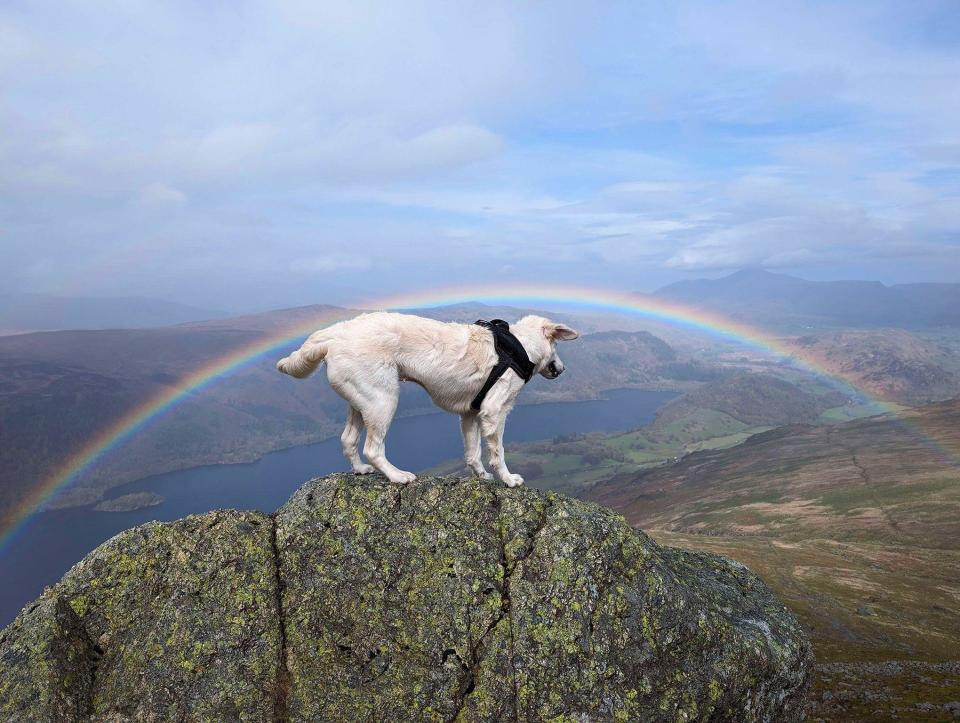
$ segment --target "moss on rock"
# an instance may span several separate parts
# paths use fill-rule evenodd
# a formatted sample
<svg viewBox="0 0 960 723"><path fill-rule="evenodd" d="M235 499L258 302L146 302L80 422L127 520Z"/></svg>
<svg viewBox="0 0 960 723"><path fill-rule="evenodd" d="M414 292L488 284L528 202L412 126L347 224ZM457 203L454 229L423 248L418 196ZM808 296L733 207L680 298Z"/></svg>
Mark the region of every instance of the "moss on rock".
<svg viewBox="0 0 960 723"><path fill-rule="evenodd" d="M809 643L795 620L750 571L726 558L663 548L604 508L555 495L473 479L435 478L400 487L376 478L336 475L307 482L275 515L218 511L168 524L152 523L118 535L87 556L0 635L0 711L6 719L419 720L789 720L801 718L810 665Z"/></svg>

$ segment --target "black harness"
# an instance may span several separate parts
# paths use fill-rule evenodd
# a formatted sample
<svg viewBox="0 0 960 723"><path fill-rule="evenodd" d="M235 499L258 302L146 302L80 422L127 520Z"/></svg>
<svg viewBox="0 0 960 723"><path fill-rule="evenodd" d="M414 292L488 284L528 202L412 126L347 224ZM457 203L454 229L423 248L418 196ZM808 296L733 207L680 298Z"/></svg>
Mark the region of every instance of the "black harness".
<svg viewBox="0 0 960 723"><path fill-rule="evenodd" d="M525 349L516 337L510 332L508 323L500 318L489 321L479 320L474 323L489 330L493 335L495 349L498 359L484 384L471 403L471 409L479 410L487 394L494 384L508 369L512 369L526 384L532 377L536 367L530 360Z"/></svg>

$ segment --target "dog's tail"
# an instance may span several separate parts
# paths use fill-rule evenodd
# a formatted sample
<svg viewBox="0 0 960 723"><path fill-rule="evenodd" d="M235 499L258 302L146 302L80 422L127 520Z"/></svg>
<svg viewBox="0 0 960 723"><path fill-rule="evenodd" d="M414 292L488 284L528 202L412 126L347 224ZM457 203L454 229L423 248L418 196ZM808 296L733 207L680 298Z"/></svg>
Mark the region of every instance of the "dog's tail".
<svg viewBox="0 0 960 723"><path fill-rule="evenodd" d="M279 371L299 379L305 378L313 373L326 356L328 350L326 344L308 341L290 355L278 361L276 366Z"/></svg>

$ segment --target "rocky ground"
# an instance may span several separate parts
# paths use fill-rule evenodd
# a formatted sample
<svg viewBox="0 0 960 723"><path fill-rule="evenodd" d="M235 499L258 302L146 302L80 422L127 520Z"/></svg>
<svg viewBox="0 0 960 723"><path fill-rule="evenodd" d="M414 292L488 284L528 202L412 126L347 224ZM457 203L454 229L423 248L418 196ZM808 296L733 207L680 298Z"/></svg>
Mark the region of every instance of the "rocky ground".
<svg viewBox="0 0 960 723"><path fill-rule="evenodd" d="M746 567L722 557L661 546L605 508L556 495L475 480L433 477L404 488L377 479L340 475L309 481L275 515L221 510L167 524L153 523L122 533L95 550L0 633L0 713L8 720L334 720L800 720L812 666L809 644L796 619Z"/></svg>

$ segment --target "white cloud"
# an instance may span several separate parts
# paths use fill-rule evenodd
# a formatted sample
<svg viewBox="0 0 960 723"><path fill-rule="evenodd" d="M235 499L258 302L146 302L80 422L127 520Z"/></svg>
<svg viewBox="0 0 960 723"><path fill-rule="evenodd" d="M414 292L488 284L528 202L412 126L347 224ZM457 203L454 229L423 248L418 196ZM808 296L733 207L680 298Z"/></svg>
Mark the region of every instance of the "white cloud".
<svg viewBox="0 0 960 723"><path fill-rule="evenodd" d="M196 137L172 141L160 150L160 163L170 163L172 172L195 173L200 175L244 172L243 169L254 169L262 163L263 156L268 153L278 134L278 130L268 123L258 122L223 126L215 128Z"/></svg>
<svg viewBox="0 0 960 723"><path fill-rule="evenodd" d="M304 2L233 5L29 4L0 7L0 79L0 219L4 286L103 284L89 293L115 293L106 285L126 283L149 294L215 294L214 306L231 294L243 301L254 279L286 293L291 275L307 288L310 274L336 272L338 278L422 280L484 274L510 264L512 277L547 275L636 287L688 273L758 264L797 270L855 264L885 275L960 274L960 198L960 51L950 43L950 6L888 2L804 3L557 4ZM150 252L150 272L107 273L118 260Z"/></svg>
<svg viewBox="0 0 960 723"><path fill-rule="evenodd" d="M142 188L138 195L138 202L145 206L160 207L179 206L187 202L186 194L178 189L162 183L153 183Z"/></svg>
<svg viewBox="0 0 960 723"><path fill-rule="evenodd" d="M435 127L410 137L400 136L378 124L352 123L319 142L306 142L299 148L287 147L286 152L290 167L299 166L310 173L310 180L315 183L346 181L354 183L377 184L392 180L433 174L440 170L459 167L495 155L503 148L503 142L496 134L482 127L467 124Z"/></svg>
<svg viewBox="0 0 960 723"><path fill-rule="evenodd" d="M291 271L310 274L317 273L325 273L349 271L368 271L373 265L369 258L361 255L351 254L331 253L310 257L297 259L290 264Z"/></svg>

